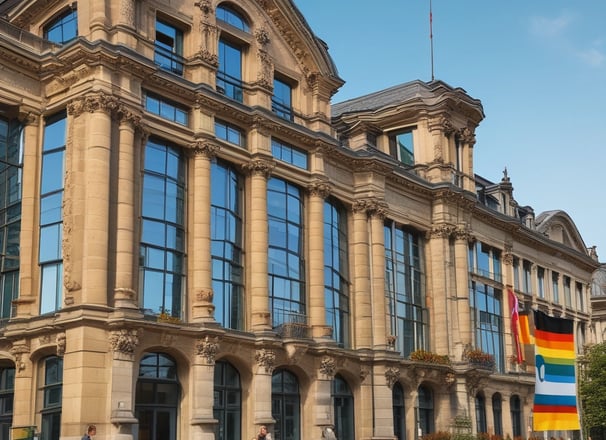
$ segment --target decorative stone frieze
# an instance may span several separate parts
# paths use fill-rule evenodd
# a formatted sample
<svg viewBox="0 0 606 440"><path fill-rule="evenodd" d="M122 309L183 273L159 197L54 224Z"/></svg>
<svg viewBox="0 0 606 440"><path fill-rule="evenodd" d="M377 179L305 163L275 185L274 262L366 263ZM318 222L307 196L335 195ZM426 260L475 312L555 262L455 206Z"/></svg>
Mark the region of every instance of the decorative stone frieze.
<svg viewBox="0 0 606 440"><path fill-rule="evenodd" d="M211 339L207 334L203 339L198 339L196 345L196 355L201 357L206 360L207 365L214 365L215 363L216 355L219 349L219 337L215 337Z"/></svg>
<svg viewBox="0 0 606 440"><path fill-rule="evenodd" d="M386 385L391 389L398 381L400 377L400 368L396 367L388 367L385 371Z"/></svg>
<svg viewBox="0 0 606 440"><path fill-rule="evenodd" d="M140 330L134 329L121 329L119 330L115 330L110 332L110 336L109 340L111 348L114 353L121 353L125 354L132 355L139 343Z"/></svg>
<svg viewBox="0 0 606 440"><path fill-rule="evenodd" d="M272 374L274 368L276 355L273 350L262 348L264 349L257 350L255 356L255 360L260 368L262 366L267 374Z"/></svg>

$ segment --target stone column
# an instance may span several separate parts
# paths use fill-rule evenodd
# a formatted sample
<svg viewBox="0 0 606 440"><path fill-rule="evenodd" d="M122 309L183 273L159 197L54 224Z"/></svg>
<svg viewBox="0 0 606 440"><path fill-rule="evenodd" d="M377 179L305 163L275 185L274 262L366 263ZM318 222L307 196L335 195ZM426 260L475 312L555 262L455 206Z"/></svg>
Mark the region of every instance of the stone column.
<svg viewBox="0 0 606 440"><path fill-rule="evenodd" d="M64 227L65 235L63 239L64 283L66 289L65 304L74 302L73 292L81 291L81 302L87 304L106 305L108 289L108 263L110 172L112 121L111 114L118 106L116 98L103 92L78 98L68 105L68 126L70 127L67 142L64 211ZM74 146L73 139L83 139L82 143Z"/></svg>
<svg viewBox="0 0 606 440"><path fill-rule="evenodd" d="M249 291L251 296L250 311L251 309L250 330L257 332L271 330L272 325L269 307L268 286L268 236L267 201L267 181L275 165L272 161L264 158L256 158L244 165L244 169L249 171L250 175L249 232L248 236L249 240L248 265L250 269L249 280Z"/></svg>
<svg viewBox="0 0 606 440"><path fill-rule="evenodd" d="M117 30L116 37L116 43L124 45L131 48L136 48L136 0L120 0L120 6L116 29Z"/></svg>
<svg viewBox="0 0 606 440"><path fill-rule="evenodd" d="M313 395L314 420L313 425L318 429L311 433L311 438L321 438L323 430L328 427L334 427L334 412L332 397L332 384L336 371L336 364L335 359L329 356L324 356L321 361L317 373L316 380L312 383Z"/></svg>
<svg viewBox="0 0 606 440"><path fill-rule="evenodd" d="M219 348L218 337L211 338L207 336L197 341L196 346L195 358L192 368L191 399L192 399L192 418L191 422L192 428L192 435L189 437L193 440L213 440L216 423L213 413L213 399L208 397L214 395L214 367L216 354Z"/></svg>
<svg viewBox="0 0 606 440"><path fill-rule="evenodd" d="M463 225L458 227L454 232L455 241L454 248L455 252L456 298L456 310L458 322L459 332L457 340L464 347L473 342L473 335L471 323L472 318L469 300L468 259L469 250L468 246L471 236L467 228Z"/></svg>
<svg viewBox="0 0 606 440"><path fill-rule="evenodd" d="M203 140L198 140L192 145L194 156L193 197L193 217L191 221L193 225L191 235L191 256L190 261L192 265L191 287L194 294L191 319L195 322L214 321L214 313L212 281L211 234L211 162L219 148L217 145Z"/></svg>
<svg viewBox="0 0 606 440"><path fill-rule="evenodd" d="M38 218L36 214L39 202L36 198L40 185L37 179L39 167L40 169L41 145L39 134L41 120L40 116L32 116L28 115L22 119L24 125L23 138L24 143L22 176L23 180L21 206L21 230L19 244L19 260L20 266L19 277L19 297L16 301L16 317L23 317L38 314L35 306L39 293L38 287L34 287L32 277L33 271L39 269L32 266L37 260L38 250L33 247L37 243L38 227Z"/></svg>
<svg viewBox="0 0 606 440"><path fill-rule="evenodd" d="M102 93L96 96L84 98L90 99L87 116L87 138L83 142L83 163L75 166L84 166L85 171L84 176L85 208L81 213L83 218L84 238L82 253L82 302L86 304L93 304L106 305L108 288L108 254L110 179L111 144L112 124L111 112L116 104L115 98Z"/></svg>
<svg viewBox="0 0 606 440"><path fill-rule="evenodd" d="M361 439L370 439L374 437L373 426L374 426L373 415L374 410L373 408L374 404L373 397L374 392L373 387L374 385L373 374L370 366L366 365L360 365L360 380L359 403L360 411L355 413L362 419L355 425L360 427L359 433L356 428L356 436Z"/></svg>
<svg viewBox="0 0 606 440"><path fill-rule="evenodd" d="M90 41L101 40L108 40L107 28L111 25L109 19L110 15L107 10L106 4L106 0L90 0L88 4L90 11ZM80 22L83 19L79 19Z"/></svg>
<svg viewBox="0 0 606 440"><path fill-rule="evenodd" d="M394 434L393 415L393 386L399 381L400 375L400 368L395 365L387 365L383 367L375 367L374 372L375 376L374 383L374 425L375 427L374 438L393 438Z"/></svg>
<svg viewBox="0 0 606 440"><path fill-rule="evenodd" d="M371 254L371 260L370 265L371 269L372 297L372 325L373 345L375 348L388 349L387 338L389 330L389 322L386 318L388 311L386 306L385 293L385 260L384 219L387 205L380 201L372 200L369 205L370 222L371 238L370 236Z"/></svg>
<svg viewBox="0 0 606 440"><path fill-rule="evenodd" d="M309 204L309 225L308 229L309 243L309 259L308 263L309 279L309 306L310 323L312 330L312 334L314 338L330 337L332 328L326 325L324 263L324 200L328 196L330 189L329 185L324 181L320 180L312 183L308 188L310 193Z"/></svg>
<svg viewBox="0 0 606 440"><path fill-rule="evenodd" d="M454 263L450 259L449 242L453 227L446 224L436 224L429 233L428 254L430 261L428 265L431 269L431 276L427 278L428 288L428 298L431 302L427 304L431 315L430 322L436 323L430 327L431 338L434 342L435 352L439 354L451 354L450 347L451 341L457 343L457 357L461 356L463 349L462 344L459 339L459 318L456 305L451 303L451 295L455 288L451 271Z"/></svg>
<svg viewBox="0 0 606 440"><path fill-rule="evenodd" d="M117 440L133 440L132 428L139 422L134 416L135 397L134 393L137 374L137 366L134 361L134 352L139 344L139 333L137 329L123 328L110 331L109 341L112 350L110 407L111 413L110 424L111 438Z"/></svg>
<svg viewBox="0 0 606 440"><path fill-rule="evenodd" d="M134 281L135 279L134 260L137 253L137 240L135 240L135 157L135 130L140 124L140 118L123 108L119 128L118 181L116 206L116 251L114 301L116 307L138 308Z"/></svg>
<svg viewBox="0 0 606 440"><path fill-rule="evenodd" d="M253 409L253 422L257 428L253 431L258 433L258 428L262 425L271 425L275 422L272 416L271 400L272 388L272 377L275 361L275 354L273 350L262 348L257 350L255 354L256 368L252 381Z"/></svg>
<svg viewBox="0 0 606 440"><path fill-rule="evenodd" d="M26 338L13 341L9 351L15 361L14 396L23 396L23 398L13 398L12 421L12 426L28 426L32 424L32 419L31 415L36 411L32 397L32 394L36 387L34 365L30 359L31 352L29 342Z"/></svg>
<svg viewBox="0 0 606 440"><path fill-rule="evenodd" d="M351 236L351 247L353 251L352 278L353 284L352 288L353 298L353 315L355 348L371 348L372 344L372 322L370 273L369 244L369 231L368 218L366 208L366 204L361 201L355 201L353 207L353 232Z"/></svg>

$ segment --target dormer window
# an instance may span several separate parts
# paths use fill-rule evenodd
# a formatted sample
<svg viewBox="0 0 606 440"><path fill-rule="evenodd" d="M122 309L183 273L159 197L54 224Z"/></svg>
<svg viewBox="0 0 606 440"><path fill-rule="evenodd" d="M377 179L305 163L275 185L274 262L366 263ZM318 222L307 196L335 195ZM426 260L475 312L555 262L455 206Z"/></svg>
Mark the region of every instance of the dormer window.
<svg viewBox="0 0 606 440"><path fill-rule="evenodd" d="M242 15L230 8L222 5L217 7L216 12L216 17L217 19L234 27L245 32L249 33L250 31L249 25Z"/></svg>
<svg viewBox="0 0 606 440"><path fill-rule="evenodd" d="M63 44L77 37L78 33L77 20L77 10L71 8L60 15L44 27L44 38L52 42L59 44Z"/></svg>
<svg viewBox="0 0 606 440"><path fill-rule="evenodd" d="M414 165L414 146L413 131L411 130L404 131L392 134L389 138L390 155L405 165Z"/></svg>

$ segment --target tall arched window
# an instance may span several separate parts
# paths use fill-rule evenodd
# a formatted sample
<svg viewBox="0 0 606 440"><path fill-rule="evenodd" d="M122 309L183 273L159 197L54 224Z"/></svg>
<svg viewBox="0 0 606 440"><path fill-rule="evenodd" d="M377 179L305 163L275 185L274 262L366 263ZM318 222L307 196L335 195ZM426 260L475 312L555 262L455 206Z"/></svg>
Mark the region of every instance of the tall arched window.
<svg viewBox="0 0 606 440"><path fill-rule="evenodd" d="M326 324L332 328L335 341L342 347L349 347L350 343L349 336L350 317L349 306L349 278L347 234L347 216L345 210L334 201L327 201L324 205L324 271Z"/></svg>
<svg viewBox="0 0 606 440"><path fill-rule="evenodd" d="M500 393L495 393L492 397L492 406L494 426L494 433L501 436L503 435L502 412L502 397Z"/></svg>
<svg viewBox="0 0 606 440"><path fill-rule="evenodd" d="M5 439L9 439L9 429L12 424L14 393L15 367L0 366L0 438Z"/></svg>
<svg viewBox="0 0 606 440"><path fill-rule="evenodd" d="M395 383L392 392L393 418L394 430L394 434L398 440L406 440L406 421L405 404L404 391L402 387L399 383Z"/></svg>
<svg viewBox="0 0 606 440"><path fill-rule="evenodd" d="M244 330L243 261L242 200L242 184L240 175L229 165L214 162L211 166L211 234L212 272L215 312L215 319L226 328Z"/></svg>
<svg viewBox="0 0 606 440"><path fill-rule="evenodd" d="M332 383L332 395L334 411L334 422L336 437L340 439L355 439L354 409L354 402L353 395L349 386L345 380L340 375L336 375Z"/></svg>
<svg viewBox="0 0 606 440"><path fill-rule="evenodd" d="M522 435L522 410L520 397L516 395L512 395L510 399L510 405L512 428L514 438Z"/></svg>
<svg viewBox="0 0 606 440"><path fill-rule="evenodd" d="M485 397L482 393L478 393L475 398L476 423L477 433L487 433L486 408L486 404Z"/></svg>
<svg viewBox="0 0 606 440"><path fill-rule="evenodd" d="M236 440L241 439L241 393L240 376L238 372L230 363L223 361L217 361L215 365L214 376L214 393L213 416L218 422L215 429L215 440Z"/></svg>
<svg viewBox="0 0 606 440"><path fill-rule="evenodd" d="M41 428L42 436L41 440L59 440L60 436L62 400L63 359L56 356L51 356L43 360L43 376L44 380L43 397L43 404L41 412Z"/></svg>
<svg viewBox="0 0 606 440"><path fill-rule="evenodd" d="M418 399L417 403L418 411L418 420L419 426L423 435L431 433L435 431L434 424L434 402L432 390L426 386L423 385L418 388Z"/></svg>
<svg viewBox="0 0 606 440"><path fill-rule="evenodd" d="M298 380L295 375L286 370L277 370L272 377L272 416L276 422L274 428L274 440L300 440L300 400Z"/></svg>
<svg viewBox="0 0 606 440"><path fill-rule="evenodd" d="M173 358L166 354L160 353L146 353L141 360L139 367L139 375L136 387L135 408L135 415L139 422L138 429L138 438L149 440L177 440L177 419L179 396L179 385L177 377L177 365Z"/></svg>

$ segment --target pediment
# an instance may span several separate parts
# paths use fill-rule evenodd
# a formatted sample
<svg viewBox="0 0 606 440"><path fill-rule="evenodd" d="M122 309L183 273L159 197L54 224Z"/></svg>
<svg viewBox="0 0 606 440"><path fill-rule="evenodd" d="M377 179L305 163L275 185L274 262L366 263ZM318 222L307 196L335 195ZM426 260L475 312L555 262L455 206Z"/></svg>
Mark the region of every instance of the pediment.
<svg viewBox="0 0 606 440"><path fill-rule="evenodd" d="M566 212L559 210L542 212L536 219L536 223L537 231L545 235L551 240L555 241L584 254L588 253L587 248L575 224L570 216Z"/></svg>

